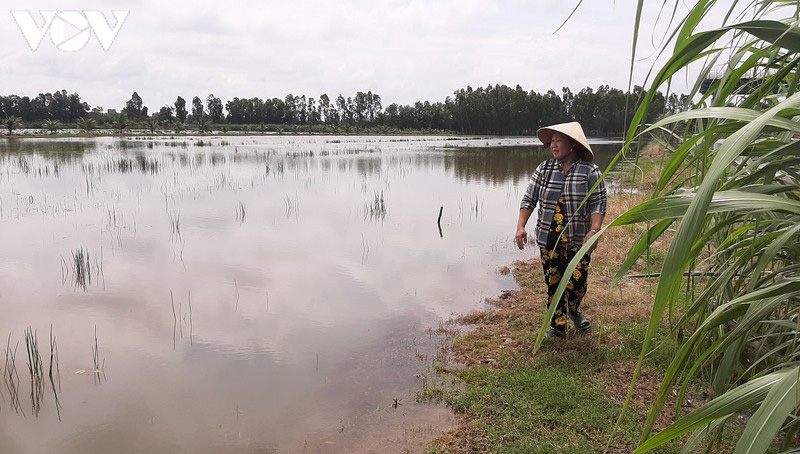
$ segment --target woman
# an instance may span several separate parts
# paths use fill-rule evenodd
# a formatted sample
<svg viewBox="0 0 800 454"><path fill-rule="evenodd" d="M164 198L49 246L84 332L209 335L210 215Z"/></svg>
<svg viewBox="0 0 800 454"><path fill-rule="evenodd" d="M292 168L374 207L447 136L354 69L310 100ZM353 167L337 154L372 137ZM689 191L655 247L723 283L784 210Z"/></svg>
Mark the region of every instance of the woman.
<svg viewBox="0 0 800 454"><path fill-rule="evenodd" d="M548 304L550 303L569 262L573 259L579 248L601 229L606 211L607 196L605 186L602 180L583 206L580 206L590 189L597 183L602 173L597 165L593 164L593 154L579 122L569 122L542 128L536 132L542 143L550 148L554 158L542 162L534 172L521 203L515 240L521 250L527 242L528 236L525 227L537 203L539 207L534 236L540 249L545 281L548 289ZM555 310L547 336L563 338L566 334L567 317L571 318L578 331L587 331L591 326L591 320L579 311L581 302L586 292L590 255L597 243L583 257L569 279L566 289Z"/></svg>

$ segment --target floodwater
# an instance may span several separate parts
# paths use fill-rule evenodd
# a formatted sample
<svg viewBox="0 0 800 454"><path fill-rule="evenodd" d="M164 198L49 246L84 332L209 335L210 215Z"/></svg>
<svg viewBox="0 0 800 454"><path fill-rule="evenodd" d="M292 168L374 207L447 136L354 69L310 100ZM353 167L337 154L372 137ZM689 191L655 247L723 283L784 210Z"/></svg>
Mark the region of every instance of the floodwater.
<svg viewBox="0 0 800 454"><path fill-rule="evenodd" d="M0 141L0 372L0 453L23 452L415 452L454 421L445 407L415 402L415 395L431 378L431 363L443 338L437 329L453 315L482 307L484 299L516 284L498 268L534 254L512 246L519 202L532 169L550 153L530 138L267 136L177 137L70 139L20 139ZM619 145L610 142L592 141L602 168ZM37 344L30 361L25 331ZM441 231L436 221L442 206Z"/></svg>

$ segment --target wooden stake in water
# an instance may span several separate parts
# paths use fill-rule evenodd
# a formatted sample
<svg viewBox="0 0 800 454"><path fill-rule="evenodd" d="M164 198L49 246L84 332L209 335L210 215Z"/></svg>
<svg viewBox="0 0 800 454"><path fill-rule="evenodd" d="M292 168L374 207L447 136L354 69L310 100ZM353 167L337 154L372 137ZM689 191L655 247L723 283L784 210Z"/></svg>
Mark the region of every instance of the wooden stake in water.
<svg viewBox="0 0 800 454"><path fill-rule="evenodd" d="M437 223L440 235L440 238L443 238L443 235L441 225L441 219L443 211L443 206L440 206L440 210L438 216Z"/></svg>

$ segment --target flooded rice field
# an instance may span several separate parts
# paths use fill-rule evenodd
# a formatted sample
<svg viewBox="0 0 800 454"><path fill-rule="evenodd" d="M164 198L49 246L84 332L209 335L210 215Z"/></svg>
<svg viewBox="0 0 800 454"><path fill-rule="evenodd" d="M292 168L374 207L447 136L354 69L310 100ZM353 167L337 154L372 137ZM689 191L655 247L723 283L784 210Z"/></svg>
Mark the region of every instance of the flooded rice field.
<svg viewBox="0 0 800 454"><path fill-rule="evenodd" d="M482 307L484 299L516 285L512 277L499 274L498 268L534 254L513 247L518 205L532 169L551 154L532 139L419 137L242 136L67 139L0 140L0 303L0 452L96 452L415 452L453 422L446 407L416 403L415 396L431 378L431 365L444 338L439 328L453 315ZM610 142L592 141L602 168L619 146ZM436 223L442 206L441 229Z"/></svg>

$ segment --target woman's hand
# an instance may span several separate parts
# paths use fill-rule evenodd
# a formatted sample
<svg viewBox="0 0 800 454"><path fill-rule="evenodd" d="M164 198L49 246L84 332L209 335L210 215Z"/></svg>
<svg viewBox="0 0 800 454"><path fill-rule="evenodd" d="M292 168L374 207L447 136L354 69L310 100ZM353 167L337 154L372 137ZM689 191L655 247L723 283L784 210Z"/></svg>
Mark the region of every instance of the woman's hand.
<svg viewBox="0 0 800 454"><path fill-rule="evenodd" d="M597 232L593 230L590 230L586 235L584 239L584 244L588 242ZM596 248L599 242L599 239L598 241L594 243L591 247L588 252L588 254L591 254Z"/></svg>
<svg viewBox="0 0 800 454"><path fill-rule="evenodd" d="M515 239L517 247L521 250L525 247L524 246L527 242L527 237L528 239L527 233L524 227L519 227L515 236Z"/></svg>

